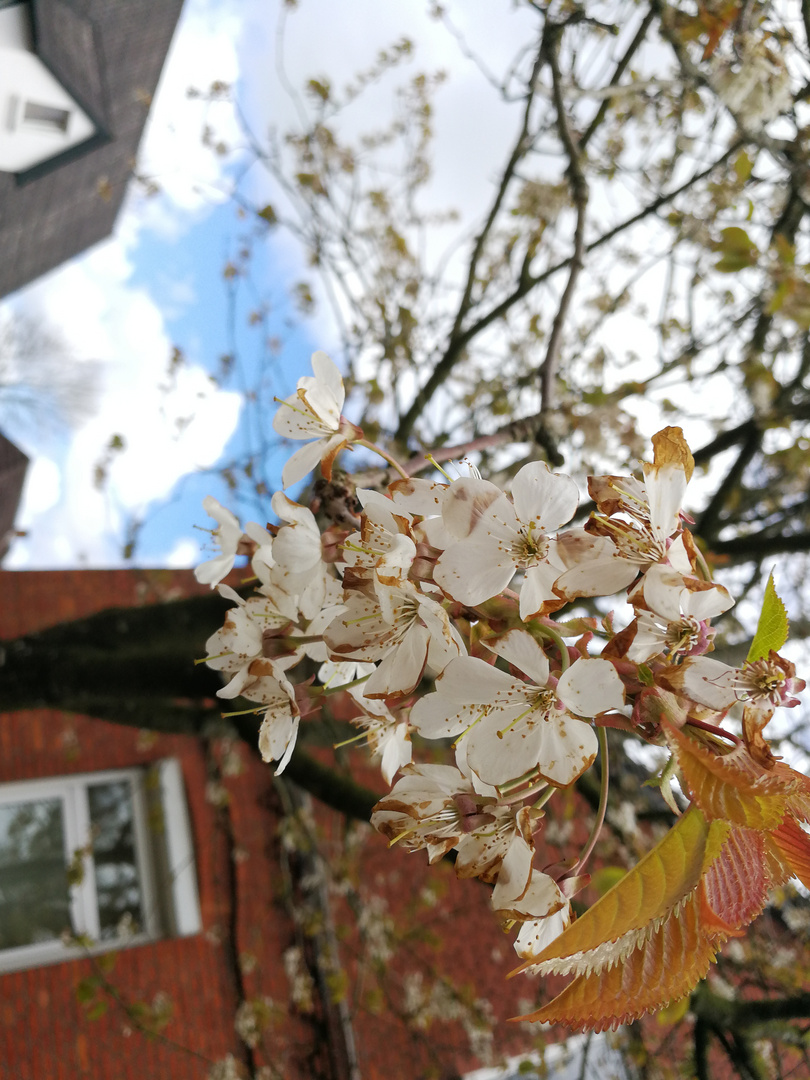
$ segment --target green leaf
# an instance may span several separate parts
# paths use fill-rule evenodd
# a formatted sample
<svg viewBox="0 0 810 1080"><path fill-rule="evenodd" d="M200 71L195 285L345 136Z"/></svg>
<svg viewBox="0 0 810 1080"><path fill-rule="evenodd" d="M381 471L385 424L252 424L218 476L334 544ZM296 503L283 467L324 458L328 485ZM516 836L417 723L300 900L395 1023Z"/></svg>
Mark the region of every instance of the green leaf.
<svg viewBox="0 0 810 1080"><path fill-rule="evenodd" d="M754 164L753 160L749 157L745 150L742 150L737 156L734 162L733 167L738 180L743 183L749 178L752 172Z"/></svg>
<svg viewBox="0 0 810 1080"><path fill-rule="evenodd" d="M714 249L721 254L721 258L715 265L716 270L726 273L732 273L756 264L759 256L759 251L744 229L737 227L727 227L722 230L722 239L714 244Z"/></svg>
<svg viewBox="0 0 810 1080"><path fill-rule="evenodd" d="M694 890L708 867L720 852L730 828L724 821L709 822L698 808L692 806L643 859L539 954L522 966L541 965L541 974L590 974L613 964L618 958L610 946L624 936L631 936L630 949L671 912L680 909L684 901Z"/></svg>
<svg viewBox="0 0 810 1080"><path fill-rule="evenodd" d="M95 998L99 988L99 980L95 977L88 977L83 979L77 984L75 992L76 998L79 1003L85 1004L91 1001Z"/></svg>
<svg viewBox="0 0 810 1080"><path fill-rule="evenodd" d="M783 603L776 592L771 572L765 591L763 605L756 632L747 656L747 663L767 657L771 650L778 651L784 644L788 635L789 625L786 610Z"/></svg>

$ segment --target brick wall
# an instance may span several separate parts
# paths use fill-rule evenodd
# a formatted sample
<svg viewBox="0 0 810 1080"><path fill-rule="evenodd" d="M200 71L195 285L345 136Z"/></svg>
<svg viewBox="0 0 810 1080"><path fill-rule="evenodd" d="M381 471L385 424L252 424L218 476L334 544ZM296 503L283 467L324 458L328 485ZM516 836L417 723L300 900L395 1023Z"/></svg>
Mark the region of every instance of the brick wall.
<svg viewBox="0 0 810 1080"><path fill-rule="evenodd" d="M270 771L244 744L229 751L241 761L241 773L224 780L237 858L232 864L218 814L204 795L212 752L196 739L145 733L81 716L42 710L0 716L0 782L138 765L169 755L179 758L184 773L195 844L204 933L194 938L162 941L118 952L110 980L126 1000L151 1000L159 990L170 995L174 1014L161 1039L147 1040L113 1001L104 1017L91 1021L76 997L76 985L93 971L86 959L0 976L0 1080L109 1080L205 1080L212 1062L241 1051L233 1026L238 994L229 947L233 897L231 869L235 870L236 952L249 958L242 981L245 997L269 996L274 1004L273 1018L255 1062L273 1067L272 1078L340 1077L338 1066L329 1066L319 1009L310 1015L294 1004L284 966L284 953L300 939L282 897L289 869L279 860L279 802ZM340 815L316 806L313 825L319 847L334 868L329 907L342 968L328 992L347 1001L362 1080L411 1080L452 1077L482 1062L473 1052L480 1040L479 1022L492 1029L491 1051L495 1059L531 1048L538 1032L504 1022L529 1006L536 987L524 979L505 980L516 961L510 942L497 927L489 909L487 887L475 882L458 882L449 866L428 869L424 854L392 850L367 826L349 826ZM113 606L147 603L201 591L187 571L59 571L55 572L0 572L0 638L8 638ZM382 792L380 774L368 767L362 782ZM331 759L329 748L315 751Z"/></svg>
<svg viewBox="0 0 810 1080"><path fill-rule="evenodd" d="M152 1001L157 992L167 993L173 1002L173 1016L164 1037L150 1040L133 1030L124 1011L111 1000L105 1016L89 1021L75 994L79 981L94 973L91 960L78 960L0 976L0 1079L9 1080L65 1080L86 1077L95 1080L188 1080L206 1077L209 1063L240 1052L233 1025L237 1001L235 981L226 943L230 915L229 852L214 810L205 799L207 772L206 751L201 741L179 736L156 736L81 716L38 710L4 714L0 719L0 782L135 766L173 755L181 761L194 837L204 934L191 938L161 941L120 951L108 978L127 1002ZM188 572L61 571L0 574L0 638L8 638L113 606L136 604L199 590ZM292 934L288 918L274 906L272 858L276 811L267 804L268 769L243 752L244 770L238 781L244 823L238 844L250 858L236 872L243 878L250 863L250 884L242 892L262 910L261 934L249 931L258 922L255 912L242 911L243 926L259 965L252 982L261 982L261 992L283 1002L288 993L280 957ZM307 1037L307 1028L274 1032L274 1051L291 1078L300 1075L293 1059Z"/></svg>

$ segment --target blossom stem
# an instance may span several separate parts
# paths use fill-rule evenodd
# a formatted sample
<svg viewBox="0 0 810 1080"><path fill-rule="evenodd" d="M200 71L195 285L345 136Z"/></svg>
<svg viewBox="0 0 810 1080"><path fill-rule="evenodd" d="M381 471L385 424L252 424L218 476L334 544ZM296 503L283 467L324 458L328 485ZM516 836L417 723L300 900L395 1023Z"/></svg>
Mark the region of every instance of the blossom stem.
<svg viewBox="0 0 810 1080"><path fill-rule="evenodd" d="M695 718L690 718L687 722L687 726L694 727L708 732L716 736L731 742L736 746L741 745L742 740L731 732L725 730L717 726L712 725L705 721L702 721Z"/></svg>
<svg viewBox="0 0 810 1080"><path fill-rule="evenodd" d="M536 766L527 772L497 787L500 802L511 800L510 792L515 793L516 789L521 788L528 790L525 785L532 787L536 785L540 778Z"/></svg>
<svg viewBox="0 0 810 1080"><path fill-rule="evenodd" d="M559 633L546 625L540 624L537 628L540 635L550 640L557 646L560 656L561 671L564 672L569 668L569 658L568 649Z"/></svg>
<svg viewBox="0 0 810 1080"><path fill-rule="evenodd" d="M335 684L334 686L326 685L319 687L314 686L310 687L310 694L314 696L330 696L362 684L370 678L371 673L346 683Z"/></svg>
<svg viewBox="0 0 810 1080"><path fill-rule="evenodd" d="M597 727L596 732L599 748L601 768L600 795L596 816L588 839L576 864L563 876L569 878L578 876L586 864L598 840L605 817L608 797L609 779L609 764L606 728Z"/></svg>
<svg viewBox="0 0 810 1080"><path fill-rule="evenodd" d="M365 439L361 439L356 441L355 445L364 447L379 455L385 460L405 479L410 479L409 475L399 463L394 458L381 448L375 444Z"/></svg>
<svg viewBox="0 0 810 1080"><path fill-rule="evenodd" d="M537 782L504 797L499 797L498 801L499 805L511 805L525 800L538 794L542 797L533 805L533 808L538 808L545 804L551 797L555 790L544 779Z"/></svg>
<svg viewBox="0 0 810 1080"><path fill-rule="evenodd" d="M194 666L211 661L233 655L232 650L227 650L219 654L212 656L207 656L202 658L198 658L193 661Z"/></svg>
<svg viewBox="0 0 810 1080"><path fill-rule="evenodd" d="M553 785L547 784L545 789L537 800L532 804L532 810L539 810L554 796L556 789Z"/></svg>

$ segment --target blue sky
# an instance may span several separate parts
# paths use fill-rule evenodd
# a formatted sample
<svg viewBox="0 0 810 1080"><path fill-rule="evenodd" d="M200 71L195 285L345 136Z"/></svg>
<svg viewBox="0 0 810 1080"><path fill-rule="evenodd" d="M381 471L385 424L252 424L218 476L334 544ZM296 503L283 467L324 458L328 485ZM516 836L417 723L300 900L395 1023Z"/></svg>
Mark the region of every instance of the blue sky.
<svg viewBox="0 0 810 1080"><path fill-rule="evenodd" d="M188 233L181 244L155 234L144 237L134 255L130 285L145 289L163 309L166 331L172 344L182 351L184 363L200 367L214 377L222 378L222 357L234 356L234 368L222 385L239 390L243 386L259 388L262 400L247 423L244 405L240 422L225 444L217 462L208 470L190 473L178 481L169 498L154 504L146 515L138 540L138 558L145 563L159 562L179 537L188 536L196 543L191 524L207 524L200 508L204 496L211 493L248 519L261 513L244 485L232 493L218 471L257 452L256 425L260 424L265 439L272 440L273 397L290 393L299 374L307 370L309 355L315 347L305 327L293 325L283 282L274 273L274 248L267 230L257 227L251 263L251 283L237 278L228 283L222 273L250 226L238 218L231 202L215 206L202 223ZM281 446L263 457L269 485L277 486L286 452ZM256 310L257 288L262 288L272 307L265 323L251 325L250 314ZM283 341L283 349L274 356L266 344L269 335ZM165 302L168 294L177 298Z"/></svg>

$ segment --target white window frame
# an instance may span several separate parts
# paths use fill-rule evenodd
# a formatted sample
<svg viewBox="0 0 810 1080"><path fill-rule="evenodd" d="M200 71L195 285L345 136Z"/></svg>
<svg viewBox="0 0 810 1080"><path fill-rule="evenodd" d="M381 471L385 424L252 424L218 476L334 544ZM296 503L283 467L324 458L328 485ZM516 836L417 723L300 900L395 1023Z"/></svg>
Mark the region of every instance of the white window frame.
<svg viewBox="0 0 810 1080"><path fill-rule="evenodd" d="M190 824L179 761L169 758L146 767L111 770L0 784L0 805L57 798L62 802L66 873L80 849L84 848L82 881L69 887L70 912L75 934L85 936L91 944L78 946L65 944L59 939L0 950L0 973L47 965L86 955L147 943L165 936L189 936L201 931L201 918ZM88 789L95 785L123 781L129 782L132 799L135 858L140 889L142 925L134 936L99 940L100 929L89 812Z"/></svg>

